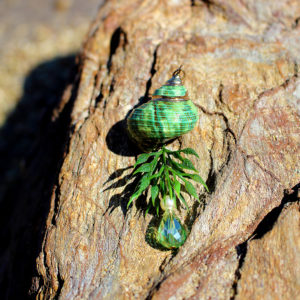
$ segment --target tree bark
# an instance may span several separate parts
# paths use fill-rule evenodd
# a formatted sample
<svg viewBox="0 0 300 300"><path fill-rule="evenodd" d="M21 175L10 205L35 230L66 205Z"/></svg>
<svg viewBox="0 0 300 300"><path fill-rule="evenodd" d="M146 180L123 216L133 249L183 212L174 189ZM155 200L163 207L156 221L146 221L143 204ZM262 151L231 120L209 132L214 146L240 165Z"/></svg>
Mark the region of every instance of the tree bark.
<svg viewBox="0 0 300 300"><path fill-rule="evenodd" d="M65 105L71 105L69 137L61 169L54 188L41 251L37 259L37 269L41 279L36 289L38 299L256 299L296 299L300 288L299 252L299 231L300 213L297 198L300 167L299 160L299 120L300 82L298 71L300 47L300 1L225 1L221 0L205 1L110 0L102 6L89 31L80 56L80 71L70 96L66 95L54 114L54 119L59 116ZM208 195L199 184L198 189L203 205L188 202L193 206L191 213L182 212L182 216L190 226L190 234L185 244L176 252L162 251L151 245L146 238L150 222L154 222L155 215L143 216L144 202L140 200L127 211L126 204L135 186L125 184L138 151L126 135L124 121L128 112L164 83L181 64L186 74L185 84L193 101L199 110L200 120L194 130L173 143L172 147L193 147L201 157L193 161L212 191Z"/></svg>

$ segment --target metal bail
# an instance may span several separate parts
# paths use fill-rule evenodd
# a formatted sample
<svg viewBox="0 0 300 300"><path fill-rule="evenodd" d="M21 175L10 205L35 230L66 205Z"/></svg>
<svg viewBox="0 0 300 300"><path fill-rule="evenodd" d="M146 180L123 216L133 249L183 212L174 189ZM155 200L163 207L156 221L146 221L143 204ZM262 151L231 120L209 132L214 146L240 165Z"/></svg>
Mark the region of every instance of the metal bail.
<svg viewBox="0 0 300 300"><path fill-rule="evenodd" d="M174 74L172 78L167 81L165 85L170 86L179 86L183 85L182 82L181 78L180 78L179 74L175 75L174 77Z"/></svg>

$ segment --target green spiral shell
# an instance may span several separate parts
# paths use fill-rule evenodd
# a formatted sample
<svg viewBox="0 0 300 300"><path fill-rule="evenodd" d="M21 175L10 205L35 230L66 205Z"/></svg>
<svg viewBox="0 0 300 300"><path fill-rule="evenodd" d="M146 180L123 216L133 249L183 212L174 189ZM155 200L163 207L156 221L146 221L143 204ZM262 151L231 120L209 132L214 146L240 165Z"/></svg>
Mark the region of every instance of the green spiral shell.
<svg viewBox="0 0 300 300"><path fill-rule="evenodd" d="M182 135L188 132L194 128L198 119L198 114L197 109L191 100L187 99L187 90L182 84L181 80L178 74L176 74L164 85L153 93L155 97L146 103L136 108L129 116L127 120L127 126L130 137L145 151L149 151L166 142Z"/></svg>

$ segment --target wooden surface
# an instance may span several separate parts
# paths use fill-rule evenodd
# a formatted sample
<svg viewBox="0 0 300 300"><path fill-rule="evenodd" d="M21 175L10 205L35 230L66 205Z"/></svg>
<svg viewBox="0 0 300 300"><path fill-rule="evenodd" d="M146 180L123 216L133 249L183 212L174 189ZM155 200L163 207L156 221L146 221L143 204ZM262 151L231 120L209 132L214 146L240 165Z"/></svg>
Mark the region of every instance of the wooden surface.
<svg viewBox="0 0 300 300"><path fill-rule="evenodd" d="M111 0L103 5L91 27L80 56L80 71L77 79L55 112L54 118L61 118L60 113L69 104L70 130L62 165L51 198L51 203L41 250L37 260L38 282L35 288L39 299L194 299L271 299L271 294L280 299L295 299L295 291L299 289L299 249L299 205L295 203L300 175L299 154L299 116L300 82L298 71L300 47L300 1L201 1ZM124 130L124 119L131 109L165 82L179 65L184 65L186 86L192 99L198 108L200 119L195 129L171 147L193 147L200 155L200 159L193 161L212 191L208 194L198 185L198 192L204 202L201 206L188 199L193 208L190 216L182 210L182 218L193 224L188 239L178 252L162 251L150 245L145 237L152 215L143 216L141 201L126 212L126 203L133 186L125 187L128 174L138 152L130 142Z"/></svg>

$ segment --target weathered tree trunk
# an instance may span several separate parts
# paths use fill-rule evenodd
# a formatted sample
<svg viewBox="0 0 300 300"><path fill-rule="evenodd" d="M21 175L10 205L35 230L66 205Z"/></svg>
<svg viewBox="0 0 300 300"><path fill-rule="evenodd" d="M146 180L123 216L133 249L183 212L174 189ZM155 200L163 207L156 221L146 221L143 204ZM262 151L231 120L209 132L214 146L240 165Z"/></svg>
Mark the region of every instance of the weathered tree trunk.
<svg viewBox="0 0 300 300"><path fill-rule="evenodd" d="M147 298L166 299L297 299L300 288L300 216L297 192L299 177L299 120L300 80L298 76L298 64L300 60L300 4L299 0L267 1L246 0L181 1L173 0L110 0L103 5L90 29L80 57L80 73L70 97L65 96L60 108L55 111L57 117L66 104L72 105L70 135L64 159L52 197L42 248L37 261L37 269L42 279L38 288L38 299L143 299ZM185 81L190 97L199 109L200 121L193 131L174 143L173 147L193 147L200 155L200 159L194 161L212 191L208 195L198 186L204 205L194 205L188 220L194 220L188 239L178 252L162 251L149 245L145 237L148 225L154 216L140 214L141 202L126 211L126 203L133 186L125 188L126 178L138 152L130 142L124 130L124 119L129 111L168 79L174 70L182 64L186 74Z"/></svg>

